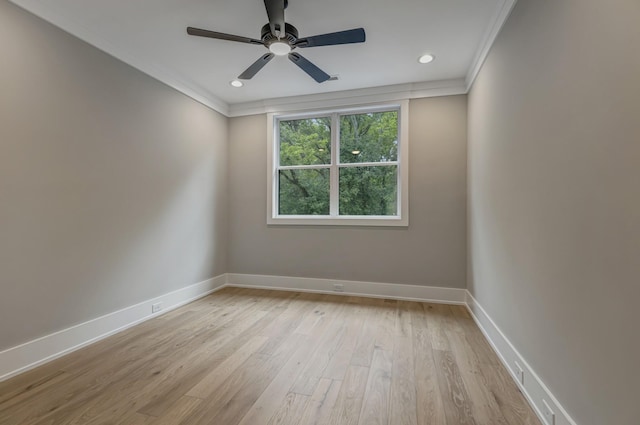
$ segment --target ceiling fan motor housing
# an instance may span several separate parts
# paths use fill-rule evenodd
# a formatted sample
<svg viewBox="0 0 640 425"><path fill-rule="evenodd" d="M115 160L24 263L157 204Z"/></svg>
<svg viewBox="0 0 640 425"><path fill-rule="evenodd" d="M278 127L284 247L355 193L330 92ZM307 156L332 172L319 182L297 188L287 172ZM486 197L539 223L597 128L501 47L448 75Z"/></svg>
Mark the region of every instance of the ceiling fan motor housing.
<svg viewBox="0 0 640 425"><path fill-rule="evenodd" d="M285 23L285 34L279 39L271 33L270 24L267 24L262 27L261 32L261 39L267 48L273 43L279 41L289 43L287 44L292 45L297 41L298 37L298 32L296 28L292 25Z"/></svg>
<svg viewBox="0 0 640 425"><path fill-rule="evenodd" d="M298 31L293 25L286 23L284 12L288 5L288 0L264 0L266 10L269 22L261 28L261 39L257 39L191 27L187 27L187 33L190 35L257 45L264 45L271 53L264 54L237 77L242 80L250 79L276 56L282 56L287 55L288 59L319 83L329 80L332 77L300 54L291 50L298 48L303 48L321 46L329 46L364 42L366 38L364 28L356 28L348 30L310 36L300 39Z"/></svg>

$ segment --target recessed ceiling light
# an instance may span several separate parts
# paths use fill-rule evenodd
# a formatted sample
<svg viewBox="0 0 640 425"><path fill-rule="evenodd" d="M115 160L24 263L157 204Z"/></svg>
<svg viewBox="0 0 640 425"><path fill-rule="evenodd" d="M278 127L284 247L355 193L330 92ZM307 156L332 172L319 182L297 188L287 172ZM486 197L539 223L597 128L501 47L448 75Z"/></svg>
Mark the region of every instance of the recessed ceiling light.
<svg viewBox="0 0 640 425"><path fill-rule="evenodd" d="M426 64L431 62L436 58L431 54L427 54L420 56L418 60L419 63Z"/></svg>
<svg viewBox="0 0 640 425"><path fill-rule="evenodd" d="M244 85L242 81L236 79L230 82L230 85L237 88L242 87Z"/></svg>
<svg viewBox="0 0 640 425"><path fill-rule="evenodd" d="M272 43L269 45L269 50L276 55L280 56L288 54L291 50L291 46L287 43L281 41L277 41Z"/></svg>
<svg viewBox="0 0 640 425"><path fill-rule="evenodd" d="M353 155L357 155L361 153L362 152L358 150L354 150L351 152Z"/></svg>

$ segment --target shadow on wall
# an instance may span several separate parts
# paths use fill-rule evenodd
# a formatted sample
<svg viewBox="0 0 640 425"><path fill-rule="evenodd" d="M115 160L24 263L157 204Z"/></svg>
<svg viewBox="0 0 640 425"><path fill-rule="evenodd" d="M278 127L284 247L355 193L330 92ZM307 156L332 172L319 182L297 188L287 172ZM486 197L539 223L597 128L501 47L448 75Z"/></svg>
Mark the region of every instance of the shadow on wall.
<svg viewBox="0 0 640 425"><path fill-rule="evenodd" d="M0 76L0 250L1 268L0 323L13 325L0 327L0 350L226 272L227 119L179 93L10 4L0 2L0 49L3 53L3 70Z"/></svg>

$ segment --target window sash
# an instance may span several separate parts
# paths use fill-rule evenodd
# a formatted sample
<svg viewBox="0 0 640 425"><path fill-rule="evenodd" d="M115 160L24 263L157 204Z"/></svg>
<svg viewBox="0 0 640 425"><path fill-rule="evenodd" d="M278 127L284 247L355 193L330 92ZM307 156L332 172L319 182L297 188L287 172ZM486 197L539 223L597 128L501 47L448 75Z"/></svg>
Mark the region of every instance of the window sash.
<svg viewBox="0 0 640 425"><path fill-rule="evenodd" d="M306 225L323 224L340 225L344 224L396 226L408 226L408 139L407 135L408 127L408 101L403 101L398 104L367 107L350 108L328 112L313 112L298 114L268 115L270 164L269 171L268 224L301 224ZM398 113L397 131L398 149L397 161L340 163L340 117L346 115L362 114L394 111ZM385 215L381 216L365 215L351 216L339 214L339 172L340 168L365 167L384 167L387 166L397 166L396 187L397 198L396 215ZM279 214L279 181L278 176L280 171L298 169L330 169L330 215L303 215L299 216ZM280 122L284 121L331 117L331 164L295 165L280 166Z"/></svg>
<svg viewBox="0 0 640 425"><path fill-rule="evenodd" d="M347 163L337 164L338 168L365 167L388 166L398 166L400 162L396 161L388 161L386 162L373 162L351 163ZM316 169L331 168L331 164L315 164L311 165L307 165L285 166L278 166L277 170L285 170L308 169Z"/></svg>

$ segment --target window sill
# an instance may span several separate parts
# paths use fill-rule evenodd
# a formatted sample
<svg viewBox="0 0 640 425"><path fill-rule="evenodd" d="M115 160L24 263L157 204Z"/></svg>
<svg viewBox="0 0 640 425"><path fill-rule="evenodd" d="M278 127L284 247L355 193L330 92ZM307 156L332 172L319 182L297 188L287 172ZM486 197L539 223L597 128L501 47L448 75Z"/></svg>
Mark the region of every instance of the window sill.
<svg viewBox="0 0 640 425"><path fill-rule="evenodd" d="M364 227L368 226L375 227L408 227L408 217L399 217L369 216L365 217L359 216L343 216L339 217L321 216L312 217L310 216L281 216L277 217L270 217L266 220L268 225L301 226L351 226Z"/></svg>

